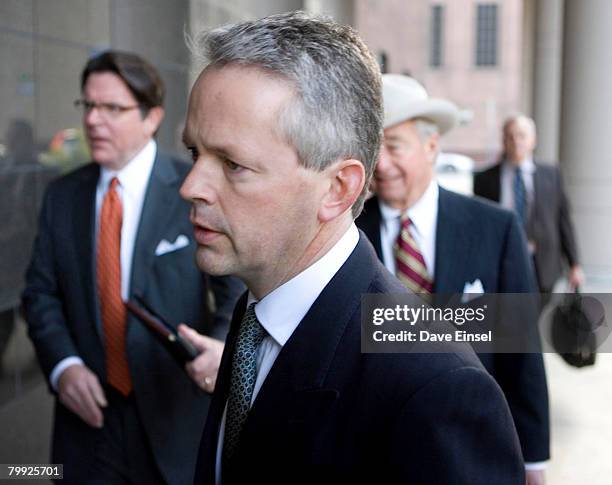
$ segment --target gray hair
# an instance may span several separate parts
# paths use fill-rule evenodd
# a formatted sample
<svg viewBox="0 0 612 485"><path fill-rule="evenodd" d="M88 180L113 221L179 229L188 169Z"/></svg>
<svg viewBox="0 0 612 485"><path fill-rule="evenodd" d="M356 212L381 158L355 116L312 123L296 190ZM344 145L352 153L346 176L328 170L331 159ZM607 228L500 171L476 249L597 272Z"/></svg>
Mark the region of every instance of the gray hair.
<svg viewBox="0 0 612 485"><path fill-rule="evenodd" d="M269 16L259 20L247 21L222 27L200 34L191 44L192 52L207 59L209 66L222 67L230 64L256 67L291 82L296 91L296 97L280 112L279 129L284 139L295 147L302 165L312 170L323 170L336 160L353 158L359 160L365 168L366 178L364 189L352 208L353 218L361 212L382 139L382 102L380 70L374 58L356 32L350 26L340 25L325 17L309 15L300 11Z"/></svg>
<svg viewBox="0 0 612 485"><path fill-rule="evenodd" d="M530 117L521 113L514 113L505 119L503 126L503 132L504 134L511 124L518 123L524 124L530 131L532 135L536 136L536 125L534 120Z"/></svg>

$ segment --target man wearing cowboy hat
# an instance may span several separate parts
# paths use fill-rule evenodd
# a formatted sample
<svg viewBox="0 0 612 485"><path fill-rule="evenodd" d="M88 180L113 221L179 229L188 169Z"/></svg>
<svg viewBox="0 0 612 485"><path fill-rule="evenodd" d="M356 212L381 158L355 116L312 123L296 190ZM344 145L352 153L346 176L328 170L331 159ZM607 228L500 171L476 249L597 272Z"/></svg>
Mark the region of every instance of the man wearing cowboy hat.
<svg viewBox="0 0 612 485"><path fill-rule="evenodd" d="M383 76L384 119L384 140L375 171L373 185L374 196L366 202L357 224L368 236L386 267L411 289L431 299L431 293L447 294L518 293L535 292L535 279L527 252L525 238L515 215L484 201L466 197L443 189L434 181L434 167L439 145L439 138L456 124L458 112L456 106L446 100L430 98L424 88L416 80L404 75L387 74ZM521 443L529 485L543 483L543 464L549 457L549 433L548 398L545 373L541 354L500 354L480 354L481 361L502 387L511 409Z"/></svg>

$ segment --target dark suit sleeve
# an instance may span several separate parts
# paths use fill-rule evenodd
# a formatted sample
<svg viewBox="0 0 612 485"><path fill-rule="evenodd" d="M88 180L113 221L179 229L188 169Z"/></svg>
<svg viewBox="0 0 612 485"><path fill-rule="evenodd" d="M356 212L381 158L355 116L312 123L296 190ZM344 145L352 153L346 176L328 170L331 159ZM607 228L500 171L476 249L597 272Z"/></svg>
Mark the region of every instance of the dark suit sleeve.
<svg viewBox="0 0 612 485"><path fill-rule="evenodd" d="M559 195L559 225L561 248L563 255L565 256L570 267L578 263L578 254L574 229L570 214L570 207L560 172L557 169L557 188Z"/></svg>
<svg viewBox="0 0 612 485"><path fill-rule="evenodd" d="M437 377L408 400L402 413L397 420L391 449L393 454L391 462L399 476L393 483L476 485L513 485L524 483L525 472L514 425L501 391L490 375L483 370L470 367L462 367ZM414 467L415 462L423 466Z"/></svg>
<svg viewBox="0 0 612 485"><path fill-rule="evenodd" d="M549 459L549 405L546 376L542 355L537 352L541 347L537 323L539 313L536 300L532 297L536 292L535 276L531 259L527 253L525 237L519 225L516 215L512 213L509 221L507 235L503 250L501 278L499 289L499 293L526 293L520 309L521 315L514 324L528 337L532 352L517 354L497 353L495 361L495 372L496 378L506 397L514 419L521 444L525 462L537 462ZM501 310L502 314L518 315L519 310L514 306L511 310Z"/></svg>
<svg viewBox="0 0 612 485"><path fill-rule="evenodd" d="M64 358L73 355L79 355L67 327L63 300L56 271L55 253L63 248L56 248L52 233L54 226L53 216L54 210L52 192L49 188L46 194L39 218L38 234L34 243L33 254L26 276L26 286L22 298L29 334L34 344L38 358L43 371L48 378L56 364Z"/></svg>
<svg viewBox="0 0 612 485"><path fill-rule="evenodd" d="M211 288L214 302L210 305L213 313L213 326L210 335L212 337L224 341L227 335L232 317L237 301L247 288L240 280L235 277L227 276L207 276L208 282L207 287Z"/></svg>

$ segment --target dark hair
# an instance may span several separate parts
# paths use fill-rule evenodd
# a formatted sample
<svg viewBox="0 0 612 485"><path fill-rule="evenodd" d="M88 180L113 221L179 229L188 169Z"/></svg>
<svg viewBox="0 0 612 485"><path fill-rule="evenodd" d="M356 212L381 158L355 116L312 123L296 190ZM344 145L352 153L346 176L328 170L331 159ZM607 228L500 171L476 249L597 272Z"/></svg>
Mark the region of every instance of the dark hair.
<svg viewBox="0 0 612 485"><path fill-rule="evenodd" d="M83 90L89 76L94 73L111 72L119 76L124 82L139 104L144 117L152 107L163 106L165 90L163 82L157 70L148 62L136 54L126 52L109 50L102 53L90 59L81 74L81 90Z"/></svg>

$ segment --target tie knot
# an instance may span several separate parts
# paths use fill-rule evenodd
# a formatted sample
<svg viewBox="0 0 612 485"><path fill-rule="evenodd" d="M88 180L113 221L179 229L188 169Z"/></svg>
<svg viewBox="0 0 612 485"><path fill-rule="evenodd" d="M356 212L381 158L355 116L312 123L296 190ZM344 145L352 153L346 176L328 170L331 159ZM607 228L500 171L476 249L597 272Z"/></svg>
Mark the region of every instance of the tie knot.
<svg viewBox="0 0 612 485"><path fill-rule="evenodd" d="M252 303L248 308L243 318L239 334L239 339L244 339L251 342L256 346L260 344L267 333L257 318L255 311L256 303Z"/></svg>
<svg viewBox="0 0 612 485"><path fill-rule="evenodd" d="M109 189L111 190L115 190L118 185L120 185L118 177L113 177L110 182L109 185Z"/></svg>
<svg viewBox="0 0 612 485"><path fill-rule="evenodd" d="M409 216L405 215L400 216L401 226L404 229L408 229L413 223Z"/></svg>

